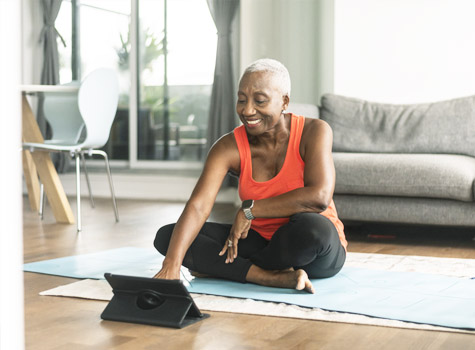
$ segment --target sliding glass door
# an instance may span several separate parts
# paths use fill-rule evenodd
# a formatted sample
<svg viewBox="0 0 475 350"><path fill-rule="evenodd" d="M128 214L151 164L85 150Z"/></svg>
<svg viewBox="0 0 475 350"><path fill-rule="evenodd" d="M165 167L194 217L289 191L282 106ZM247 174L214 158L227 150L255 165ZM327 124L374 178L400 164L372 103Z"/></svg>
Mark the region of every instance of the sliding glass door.
<svg viewBox="0 0 475 350"><path fill-rule="evenodd" d="M217 38L216 29L205 0L64 0L56 25L59 32L68 36L72 45L60 49L61 70L60 74L62 82L70 81L74 74L73 57L78 60L79 78L96 68L105 66L114 68L120 77L121 93L118 111L105 149L113 160L127 160L132 166L152 164L156 161L177 161L194 162L203 160L205 154L206 132L215 61ZM74 19L78 25L74 27Z"/></svg>
<svg viewBox="0 0 475 350"><path fill-rule="evenodd" d="M216 30L205 0L141 0L139 4L138 39L139 49L139 69L138 160L201 160L204 155L205 139L216 52Z"/></svg>

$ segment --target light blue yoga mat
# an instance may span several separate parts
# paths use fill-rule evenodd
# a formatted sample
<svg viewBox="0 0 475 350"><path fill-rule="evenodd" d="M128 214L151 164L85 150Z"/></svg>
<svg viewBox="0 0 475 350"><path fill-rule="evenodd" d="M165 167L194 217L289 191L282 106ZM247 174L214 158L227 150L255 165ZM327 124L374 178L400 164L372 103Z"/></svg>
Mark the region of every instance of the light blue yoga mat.
<svg viewBox="0 0 475 350"><path fill-rule="evenodd" d="M97 279L104 279L104 272L126 275L130 275L142 277L153 277L160 270L164 257L153 248L124 247L100 252L59 258L24 264L24 271L55 275L82 279L86 278Z"/></svg>
<svg viewBox="0 0 475 350"><path fill-rule="evenodd" d="M475 329L475 280L411 272L380 271L360 268L344 267L341 272L332 278L311 280L317 293L313 294L294 290L264 287L252 284L244 284L217 279L200 278L194 279L188 288L189 292L285 303L308 307L316 307L327 310L360 314L377 317L456 328ZM79 278L103 278L104 272L146 277L151 277L160 269L163 257L153 249L131 248L122 248L102 252L42 261L23 265L25 271L58 275Z"/></svg>

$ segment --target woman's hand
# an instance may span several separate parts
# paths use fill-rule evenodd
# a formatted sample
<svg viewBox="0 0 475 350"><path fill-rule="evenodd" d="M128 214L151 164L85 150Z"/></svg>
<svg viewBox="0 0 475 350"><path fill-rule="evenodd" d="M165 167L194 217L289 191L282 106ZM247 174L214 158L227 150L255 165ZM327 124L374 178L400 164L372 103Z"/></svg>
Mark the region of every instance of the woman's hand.
<svg viewBox="0 0 475 350"><path fill-rule="evenodd" d="M227 239L223 248L218 255L223 256L227 252L227 258L225 263L232 263L238 254L238 243L239 239L246 239L251 225L251 221L246 218L243 211L240 208L237 213L232 227L228 239Z"/></svg>
<svg viewBox="0 0 475 350"><path fill-rule="evenodd" d="M155 274L153 278L160 279L176 280L180 279L180 267L176 268L177 267L171 267L164 262L161 270L156 274Z"/></svg>

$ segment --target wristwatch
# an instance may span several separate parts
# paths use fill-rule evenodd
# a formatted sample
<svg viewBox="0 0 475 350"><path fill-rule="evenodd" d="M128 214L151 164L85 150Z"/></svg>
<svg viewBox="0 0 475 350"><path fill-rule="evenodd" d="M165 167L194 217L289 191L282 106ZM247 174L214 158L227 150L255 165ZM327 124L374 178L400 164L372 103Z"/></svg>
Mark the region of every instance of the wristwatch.
<svg viewBox="0 0 475 350"><path fill-rule="evenodd" d="M254 200L246 200L242 202L242 207L241 207L243 211L245 216L248 220L252 220L255 219L255 218L251 211L254 205Z"/></svg>

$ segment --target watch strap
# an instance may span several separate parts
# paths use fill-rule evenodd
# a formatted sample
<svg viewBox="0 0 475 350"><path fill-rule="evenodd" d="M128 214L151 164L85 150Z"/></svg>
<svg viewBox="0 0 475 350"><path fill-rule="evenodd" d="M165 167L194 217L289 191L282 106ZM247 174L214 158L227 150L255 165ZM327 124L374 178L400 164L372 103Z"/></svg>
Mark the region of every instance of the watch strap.
<svg viewBox="0 0 475 350"><path fill-rule="evenodd" d="M251 210L254 205L254 200L244 200L242 204L242 209L246 218L249 220L251 220L255 219L254 215L253 215Z"/></svg>

